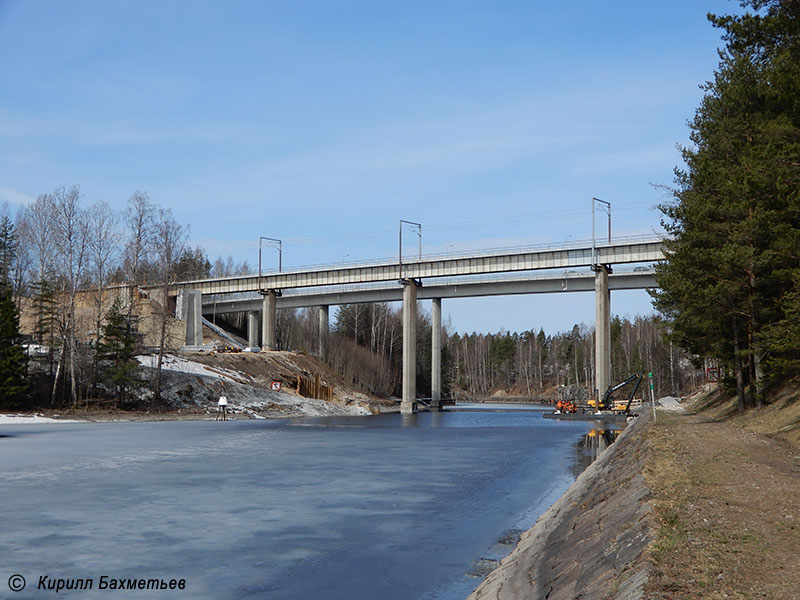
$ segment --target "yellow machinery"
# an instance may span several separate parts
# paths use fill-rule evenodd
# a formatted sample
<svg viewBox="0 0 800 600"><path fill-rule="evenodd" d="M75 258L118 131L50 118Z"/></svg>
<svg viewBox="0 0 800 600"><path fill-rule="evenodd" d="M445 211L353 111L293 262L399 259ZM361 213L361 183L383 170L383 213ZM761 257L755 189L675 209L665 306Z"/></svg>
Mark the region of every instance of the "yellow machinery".
<svg viewBox="0 0 800 600"><path fill-rule="evenodd" d="M620 413L628 413L635 395L643 379L643 374L636 372L620 383L607 389L600 401L600 406L602 410L609 410ZM626 399L620 399L615 396L615 393L627 385L635 382L632 390ZM588 401L591 407L597 404L592 400Z"/></svg>

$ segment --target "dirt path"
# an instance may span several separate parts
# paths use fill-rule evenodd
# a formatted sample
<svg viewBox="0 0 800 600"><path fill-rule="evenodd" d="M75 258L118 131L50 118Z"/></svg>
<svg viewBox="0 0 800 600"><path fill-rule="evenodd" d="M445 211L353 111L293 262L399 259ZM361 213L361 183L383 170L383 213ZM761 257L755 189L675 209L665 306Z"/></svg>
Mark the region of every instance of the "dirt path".
<svg viewBox="0 0 800 600"><path fill-rule="evenodd" d="M649 431L649 441L656 457L646 469L646 479L653 492L653 502L662 527L652 548L653 571L645 592L646 599L740 599L763 598L778 600L800 599L800 449L780 440L755 433L732 424L711 421L703 416L662 414Z"/></svg>

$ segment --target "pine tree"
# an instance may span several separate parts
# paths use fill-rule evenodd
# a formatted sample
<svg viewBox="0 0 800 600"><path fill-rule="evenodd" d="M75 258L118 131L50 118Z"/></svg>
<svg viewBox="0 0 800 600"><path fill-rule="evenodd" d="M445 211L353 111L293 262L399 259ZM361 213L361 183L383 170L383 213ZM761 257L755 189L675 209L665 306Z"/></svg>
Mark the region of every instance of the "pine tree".
<svg viewBox="0 0 800 600"><path fill-rule="evenodd" d="M0 222L0 406L12 409L20 408L25 394L29 386L26 376L27 369L25 352L21 345L19 326L19 314L13 298L10 276L17 249L17 239L13 225L8 217L4 216Z"/></svg>
<svg viewBox="0 0 800 600"><path fill-rule="evenodd" d="M98 351L101 367L104 375L113 386L115 398L117 405L124 404L127 399L129 391L140 383L137 375L138 363L135 357L137 348L138 337L134 324L122 310L119 301L115 301L107 315L102 338L98 346Z"/></svg>
<svg viewBox="0 0 800 600"><path fill-rule="evenodd" d="M3 216L0 220L0 282L10 285L10 276L15 258L17 253L17 236L14 230L13 224L8 216Z"/></svg>
<svg viewBox="0 0 800 600"><path fill-rule="evenodd" d="M662 206L665 228L673 237L667 244L669 258L656 269L660 290L654 292L655 304L670 321L673 339L693 353L718 357L734 370L740 409L760 403L763 359L779 349L770 342L791 309L786 303L793 288L792 274L800 261L800 162L800 104L800 3L774 0L751 0L742 3L761 13L738 16L709 16L714 25L723 29L726 45L714 80L705 85L706 94L691 124L693 147L684 149L685 170L676 170L675 202Z"/></svg>
<svg viewBox="0 0 800 600"><path fill-rule="evenodd" d="M22 407L23 401L29 386L26 376L26 358L24 350L20 344L19 323L19 316L11 292L10 286L0 282L0 406L7 409L17 409Z"/></svg>
<svg viewBox="0 0 800 600"><path fill-rule="evenodd" d="M50 282L43 280L33 286L33 311L35 316L33 336L37 343L44 345L48 348L48 373L52 376L54 370L55 350L58 322L58 302L55 288Z"/></svg>
<svg viewBox="0 0 800 600"><path fill-rule="evenodd" d="M769 344L771 351L771 355L768 363L772 371L781 376L786 376L795 373L800 362L800 275L796 275L795 280L795 285L793 289L782 297L780 302L781 318L766 329L765 338Z"/></svg>

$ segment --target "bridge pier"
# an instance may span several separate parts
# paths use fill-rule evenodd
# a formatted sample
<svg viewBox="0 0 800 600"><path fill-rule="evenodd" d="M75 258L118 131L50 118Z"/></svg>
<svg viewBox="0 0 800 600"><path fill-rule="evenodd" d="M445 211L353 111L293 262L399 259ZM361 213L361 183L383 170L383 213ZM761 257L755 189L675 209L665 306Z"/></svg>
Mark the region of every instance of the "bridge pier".
<svg viewBox="0 0 800 600"><path fill-rule="evenodd" d="M202 292L194 290L184 290L178 297L176 304L176 311L178 318L186 323L185 340L185 345L196 346L202 345Z"/></svg>
<svg viewBox="0 0 800 600"><path fill-rule="evenodd" d="M319 324L318 341L318 353L320 357L324 358L326 354L327 341L329 333L329 306L323 305L318 307L318 320Z"/></svg>
<svg viewBox="0 0 800 600"><path fill-rule="evenodd" d="M259 346L259 315L257 311L248 311L248 346L252 348Z"/></svg>
<svg viewBox="0 0 800 600"><path fill-rule="evenodd" d="M434 298L432 301L432 363L431 386L431 399L430 408L432 411L441 410L441 304L441 298Z"/></svg>
<svg viewBox="0 0 800 600"><path fill-rule="evenodd" d="M403 346L402 391L401 414L413 414L416 400L416 341L417 307L416 300L418 283L412 279L405 279L401 281L403 287Z"/></svg>
<svg viewBox="0 0 800 600"><path fill-rule="evenodd" d="M267 290L263 292L262 307L262 343L261 347L262 351L270 351L276 349L276 302L277 294L276 290Z"/></svg>
<svg viewBox="0 0 800 600"><path fill-rule="evenodd" d="M610 328L610 292L608 282L608 276L611 271L610 265L598 265L595 269L596 324L595 329L595 379L596 383L595 394L595 400L599 400L611 384L611 372L610 363L611 351Z"/></svg>

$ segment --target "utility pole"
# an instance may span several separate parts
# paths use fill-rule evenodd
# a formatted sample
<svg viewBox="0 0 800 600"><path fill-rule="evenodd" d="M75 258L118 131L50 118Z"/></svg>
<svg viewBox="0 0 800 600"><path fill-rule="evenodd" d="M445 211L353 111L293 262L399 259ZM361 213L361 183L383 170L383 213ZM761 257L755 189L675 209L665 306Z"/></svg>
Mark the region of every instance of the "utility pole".
<svg viewBox="0 0 800 600"><path fill-rule="evenodd" d="M263 245L276 248L279 254L278 271L281 272L282 270L282 240L278 239L261 236L259 240L259 276L261 276L262 270L262 241L266 239L269 243Z"/></svg>
<svg viewBox="0 0 800 600"><path fill-rule="evenodd" d="M597 266L595 234L595 211L598 202L602 204L601 208L608 214L608 243L611 244L611 203L594 197L592 199L592 270L596 270Z"/></svg>
<svg viewBox="0 0 800 600"><path fill-rule="evenodd" d="M261 286L262 268L262 241L267 240L268 243L263 245L276 248L279 254L278 271L282 272L282 241L278 239L261 236L259 239L259 287Z"/></svg>
<svg viewBox="0 0 800 600"><path fill-rule="evenodd" d="M422 225L419 223L409 221L401 219L399 223L399 279L402 280L404 279L403 275L402 266L402 238L403 224L411 225L412 227L416 228L419 241L419 258L421 261L421 231Z"/></svg>
<svg viewBox="0 0 800 600"><path fill-rule="evenodd" d="M651 401L653 414L654 424L656 421L656 411L654 397L654 392L653 375L650 371L648 374L650 386L650 391Z"/></svg>

